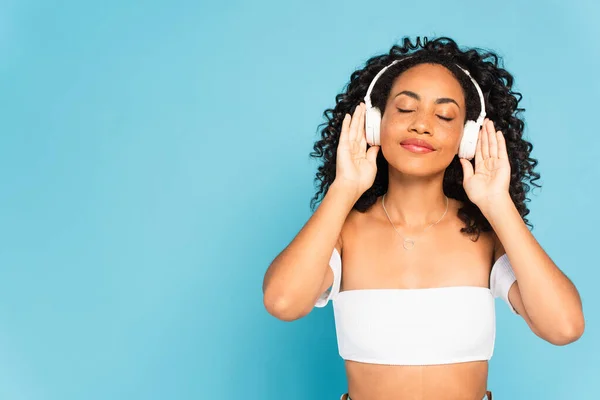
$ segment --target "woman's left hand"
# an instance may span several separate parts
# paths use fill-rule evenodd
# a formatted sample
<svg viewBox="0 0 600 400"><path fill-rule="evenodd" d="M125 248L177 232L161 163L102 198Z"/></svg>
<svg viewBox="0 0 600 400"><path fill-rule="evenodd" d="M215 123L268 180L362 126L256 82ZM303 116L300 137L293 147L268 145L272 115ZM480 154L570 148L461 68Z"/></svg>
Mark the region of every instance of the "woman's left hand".
<svg viewBox="0 0 600 400"><path fill-rule="evenodd" d="M496 131L492 120L486 119L482 125L477 143L475 158L475 168L467 159L460 159L463 169L464 177L463 186L467 195L472 202L480 208L483 212L486 207L498 201L502 201L509 197L509 188L511 173L510 165L506 148L504 137L501 131Z"/></svg>

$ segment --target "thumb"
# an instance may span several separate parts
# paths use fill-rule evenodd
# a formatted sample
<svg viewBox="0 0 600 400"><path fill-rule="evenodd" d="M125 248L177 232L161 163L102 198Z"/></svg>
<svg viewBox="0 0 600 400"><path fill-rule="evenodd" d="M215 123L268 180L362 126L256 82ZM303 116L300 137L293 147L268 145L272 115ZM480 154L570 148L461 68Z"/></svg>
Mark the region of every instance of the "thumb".
<svg viewBox="0 0 600 400"><path fill-rule="evenodd" d="M380 148L380 146L371 146L367 151L366 156L367 160L375 164L377 155Z"/></svg>
<svg viewBox="0 0 600 400"><path fill-rule="evenodd" d="M463 169L464 180L466 180L470 178L474 175L474 171L473 166L470 161L466 159L460 158L462 159L459 159Z"/></svg>

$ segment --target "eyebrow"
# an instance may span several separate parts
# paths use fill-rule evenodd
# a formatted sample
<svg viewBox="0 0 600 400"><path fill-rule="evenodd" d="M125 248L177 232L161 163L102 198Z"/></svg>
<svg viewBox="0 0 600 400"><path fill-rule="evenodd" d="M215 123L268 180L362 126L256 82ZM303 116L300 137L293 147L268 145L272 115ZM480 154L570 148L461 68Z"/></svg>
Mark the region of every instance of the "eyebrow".
<svg viewBox="0 0 600 400"><path fill-rule="evenodd" d="M420 96L414 92L405 90L397 94L394 98L403 95L413 98L419 101L421 100ZM435 102L435 104L441 104L454 103L460 110L460 107L456 101L454 99L450 98L438 98Z"/></svg>

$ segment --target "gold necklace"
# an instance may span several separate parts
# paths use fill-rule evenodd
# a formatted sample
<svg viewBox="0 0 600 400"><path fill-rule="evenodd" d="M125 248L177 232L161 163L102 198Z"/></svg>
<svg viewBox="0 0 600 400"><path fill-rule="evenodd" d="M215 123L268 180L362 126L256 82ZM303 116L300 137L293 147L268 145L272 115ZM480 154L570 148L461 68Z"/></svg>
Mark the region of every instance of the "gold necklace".
<svg viewBox="0 0 600 400"><path fill-rule="evenodd" d="M403 237L394 225L384 205L385 197L387 193L382 196L382 206L385 213L389 221L393 228L399 236L403 238L403 247L405 250L409 250L413 248L415 244L415 240L408 237ZM431 227L439 223L443 219L446 214L448 210L448 198L449 197L445 196L446 204L446 208L442 216L435 222L426 227L421 234Z"/></svg>

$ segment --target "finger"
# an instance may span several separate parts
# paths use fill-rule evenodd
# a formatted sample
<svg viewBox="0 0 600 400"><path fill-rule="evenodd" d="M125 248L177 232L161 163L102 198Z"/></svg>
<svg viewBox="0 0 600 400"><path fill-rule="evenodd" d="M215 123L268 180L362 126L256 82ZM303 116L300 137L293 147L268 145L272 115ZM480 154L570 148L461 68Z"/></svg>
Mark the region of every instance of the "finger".
<svg viewBox="0 0 600 400"><path fill-rule="evenodd" d="M490 157L497 158L498 156L498 145L497 141L495 128L493 123L494 122L490 120L487 124L488 131L489 153Z"/></svg>
<svg viewBox="0 0 600 400"><path fill-rule="evenodd" d="M470 161L460 158L462 159L459 159L463 169L464 180L466 180L470 178L474 175L474 171L473 166Z"/></svg>
<svg viewBox="0 0 600 400"><path fill-rule="evenodd" d="M357 134L358 134L360 138L366 138L366 105L363 103L361 103L361 110L359 123L357 129Z"/></svg>
<svg viewBox="0 0 600 400"><path fill-rule="evenodd" d="M486 121L482 127L482 131L480 136L481 144L481 151L483 160L485 160L489 158L489 142L488 138L487 119Z"/></svg>
<svg viewBox="0 0 600 400"><path fill-rule="evenodd" d="M349 126L351 118L350 114L346 113L342 122L342 125L340 135L340 142L349 140L348 139L349 131Z"/></svg>
<svg viewBox="0 0 600 400"><path fill-rule="evenodd" d="M361 149L366 150L366 129L365 125L366 115L366 106L362 103L361 102L362 109L362 113L361 111L360 118L358 128L358 138L360 143Z"/></svg>
<svg viewBox="0 0 600 400"><path fill-rule="evenodd" d="M355 109L352 118L350 125L349 134L349 140L352 141L356 140L356 139L358 135L358 129L359 117L362 110L362 107L360 103Z"/></svg>
<svg viewBox="0 0 600 400"><path fill-rule="evenodd" d="M379 152L380 146L372 146L367 150L366 155L366 157L368 161L375 164L378 152Z"/></svg>
<svg viewBox="0 0 600 400"><path fill-rule="evenodd" d="M508 159L508 157L505 139L503 133L500 131L496 132L496 133L498 145L498 157L501 159Z"/></svg>
<svg viewBox="0 0 600 400"><path fill-rule="evenodd" d="M366 136L363 132L363 134L360 138L359 144L359 148L360 148L362 152L365 152L367 148L367 145Z"/></svg>
<svg viewBox="0 0 600 400"><path fill-rule="evenodd" d="M478 167L482 162L483 161L482 156L482 141L481 139L483 135L483 130L480 130L478 136L476 147L475 160L475 168L479 168Z"/></svg>

